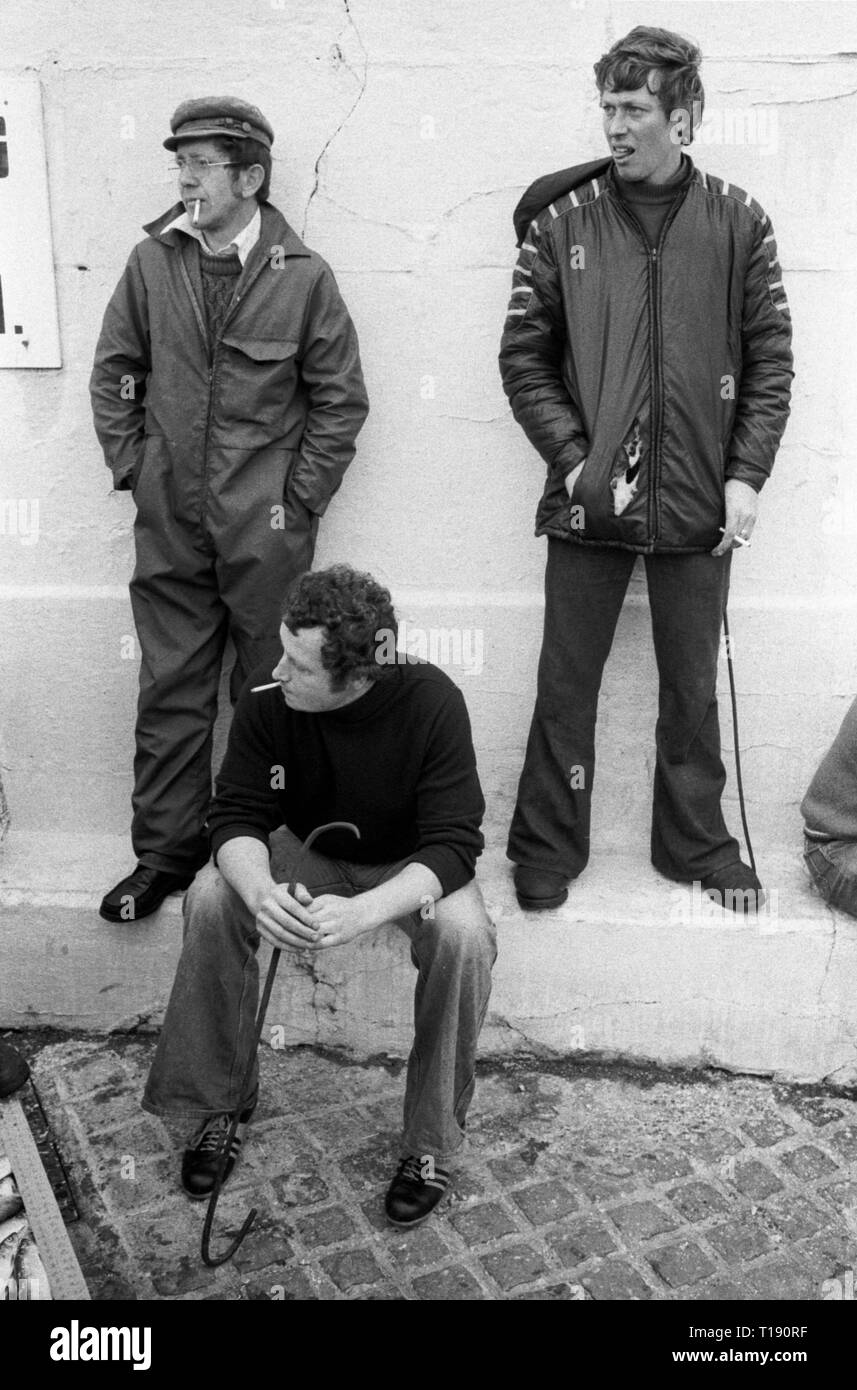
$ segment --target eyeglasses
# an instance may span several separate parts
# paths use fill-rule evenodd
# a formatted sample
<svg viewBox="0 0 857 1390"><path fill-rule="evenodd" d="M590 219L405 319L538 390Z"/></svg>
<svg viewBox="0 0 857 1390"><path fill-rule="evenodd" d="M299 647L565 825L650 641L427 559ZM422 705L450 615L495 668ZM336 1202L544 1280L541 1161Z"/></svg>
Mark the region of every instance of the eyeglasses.
<svg viewBox="0 0 857 1390"><path fill-rule="evenodd" d="M194 177L198 179L206 178L210 170L217 167L228 167L237 165L239 161L211 161L204 157L191 156L177 161L168 166L168 172L181 174L188 172Z"/></svg>

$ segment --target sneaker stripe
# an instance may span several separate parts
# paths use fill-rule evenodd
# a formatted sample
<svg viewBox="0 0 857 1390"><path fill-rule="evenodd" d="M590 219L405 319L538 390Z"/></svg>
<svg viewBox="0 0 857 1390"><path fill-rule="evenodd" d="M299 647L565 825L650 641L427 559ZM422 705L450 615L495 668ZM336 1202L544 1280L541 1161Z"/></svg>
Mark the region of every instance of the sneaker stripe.
<svg viewBox="0 0 857 1390"><path fill-rule="evenodd" d="M450 1176L449 1171L435 1164L429 1155L416 1156L410 1155L400 1161L398 1175L415 1184L435 1188L442 1191L446 1189ZM423 1176L424 1169L430 1161L432 1166L431 1176Z"/></svg>

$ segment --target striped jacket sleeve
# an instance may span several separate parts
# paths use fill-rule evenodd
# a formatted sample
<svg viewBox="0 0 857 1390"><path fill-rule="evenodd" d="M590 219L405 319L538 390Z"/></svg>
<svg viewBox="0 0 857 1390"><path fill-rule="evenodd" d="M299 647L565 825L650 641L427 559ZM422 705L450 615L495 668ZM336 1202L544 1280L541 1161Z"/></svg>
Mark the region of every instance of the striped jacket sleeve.
<svg viewBox="0 0 857 1390"><path fill-rule="evenodd" d="M553 474L562 478L580 464L588 453L588 444L578 408L569 393L563 377L562 364L566 333L559 279L548 225L555 213L549 208L530 228L521 245L519 258L514 270L512 288L499 357L502 382L514 416Z"/></svg>
<svg viewBox="0 0 857 1390"><path fill-rule="evenodd" d="M746 274L742 318L742 368L736 412L725 471L726 478L746 482L758 492L770 474L788 417L793 361L791 347L791 317L784 289L775 236L770 219L756 202L748 198L748 203L755 216L754 243Z"/></svg>

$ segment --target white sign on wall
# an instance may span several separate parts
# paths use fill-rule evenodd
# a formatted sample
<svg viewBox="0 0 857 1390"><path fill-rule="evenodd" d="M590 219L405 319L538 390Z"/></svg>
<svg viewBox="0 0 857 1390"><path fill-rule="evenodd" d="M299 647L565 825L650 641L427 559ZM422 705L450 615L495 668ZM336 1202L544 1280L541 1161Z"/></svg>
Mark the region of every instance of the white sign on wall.
<svg viewBox="0 0 857 1390"><path fill-rule="evenodd" d="M0 368L56 368L62 366L57 311L40 84L36 74L0 74Z"/></svg>

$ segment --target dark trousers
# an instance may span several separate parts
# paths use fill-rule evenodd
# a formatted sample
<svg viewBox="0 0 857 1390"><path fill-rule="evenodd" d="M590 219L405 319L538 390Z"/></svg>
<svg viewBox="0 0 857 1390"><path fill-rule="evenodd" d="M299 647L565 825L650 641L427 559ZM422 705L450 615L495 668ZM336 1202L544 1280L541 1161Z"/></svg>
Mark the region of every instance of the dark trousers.
<svg viewBox="0 0 857 1390"><path fill-rule="evenodd" d="M259 1078L254 1077L245 1095L240 1090L254 1033L259 991L259 972L256 955L261 940L250 912L212 863L197 876L184 901L184 945L143 1101L143 1108L157 1114L176 1112L202 1115L232 1112L252 1102ZM465 1118L474 1092L477 1042L490 997L492 964L496 956L495 933L475 881L437 901L428 919L418 909L396 923L410 938L412 960L418 971L414 1002L415 1040L408 1062L404 1107L403 1154L432 1155L442 1163L451 1160L463 1143ZM331 893L348 897L367 891L399 874L404 864L364 865L332 860L312 850L303 860L302 880L314 896ZM279 883L290 880L301 843L286 829L271 838L272 874Z"/></svg>
<svg viewBox="0 0 857 1390"><path fill-rule="evenodd" d="M264 661L274 665L282 653L278 635L282 603L291 580L311 566L318 519L294 499L286 499L279 528L270 525L270 509L263 503L230 516L225 511L207 530L177 518L168 483L152 458L143 471L135 493L137 516L135 524L136 566L129 590L141 654L134 776L132 843L138 861L165 872L193 874L208 859L208 841L203 829L212 794L211 754L222 660L228 636L232 638L237 655L229 684L234 702L249 672Z"/></svg>
<svg viewBox="0 0 857 1390"><path fill-rule="evenodd" d="M536 702L508 845L508 856L516 863L576 877L588 862L597 704L603 671L635 560L634 552L611 548L590 548L550 538L545 584L546 606ZM674 880L692 882L739 858L739 845L726 829L720 803L726 775L721 758L716 683L721 624L728 593L731 554L716 558L708 554L646 556L645 561L659 689L650 858L657 869Z"/></svg>

